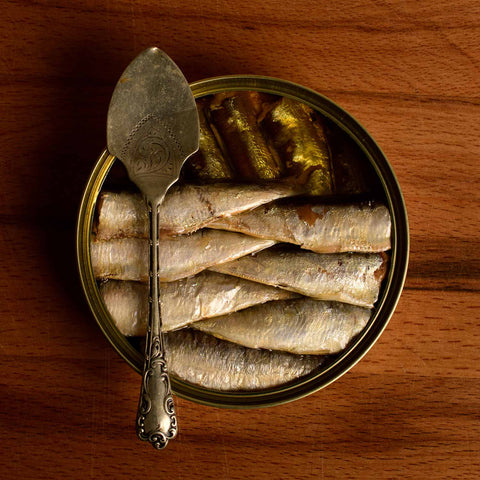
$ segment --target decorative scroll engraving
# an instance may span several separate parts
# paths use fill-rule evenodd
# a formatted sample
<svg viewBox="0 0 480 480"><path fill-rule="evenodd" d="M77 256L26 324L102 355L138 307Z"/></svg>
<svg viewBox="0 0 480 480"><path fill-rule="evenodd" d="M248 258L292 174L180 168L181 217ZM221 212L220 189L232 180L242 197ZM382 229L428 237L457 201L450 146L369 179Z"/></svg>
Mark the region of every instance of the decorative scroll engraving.
<svg viewBox="0 0 480 480"><path fill-rule="evenodd" d="M176 436L177 432L177 422L168 374L164 357L161 340L160 336L155 336L152 340L150 353L146 355L144 373L142 381L142 389L139 403L137 421L137 435L141 440L148 441L157 449L162 449L167 445L168 441ZM162 416L167 415L169 419L169 429L165 432L157 428L152 431L147 431L145 424L148 416L153 414L154 418L154 423L158 425L157 412L152 411L152 396L162 394L150 384L150 379L157 367L161 372L156 374L162 384L164 391L164 402Z"/></svg>
<svg viewBox="0 0 480 480"><path fill-rule="evenodd" d="M134 127L122 149L122 159L128 162L129 174L134 177L149 176L161 176L170 177L175 174L175 167L177 163L187 157L185 154L175 135L165 122L153 114L150 114L146 116ZM132 158L132 162L126 160Z"/></svg>
<svg viewBox="0 0 480 480"><path fill-rule="evenodd" d="M157 449L162 449L167 445L168 441L177 435L177 422L164 352L161 330L161 323L159 293L158 262L158 199L153 202L148 199L150 241L149 292L149 318L147 330L145 359L137 417L137 435L141 440L148 441ZM152 150L148 149L146 159Z"/></svg>

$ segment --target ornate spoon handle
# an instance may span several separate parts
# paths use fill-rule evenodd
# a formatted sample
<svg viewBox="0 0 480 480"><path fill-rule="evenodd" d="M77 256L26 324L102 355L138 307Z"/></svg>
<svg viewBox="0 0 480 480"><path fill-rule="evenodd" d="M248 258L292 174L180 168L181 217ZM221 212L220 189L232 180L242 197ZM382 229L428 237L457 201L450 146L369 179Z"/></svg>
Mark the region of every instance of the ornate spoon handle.
<svg viewBox="0 0 480 480"><path fill-rule="evenodd" d="M158 202L153 203L149 201L148 205L150 225L150 247L149 314L145 353L145 358L137 417L137 435L141 440L148 441L157 449L162 449L167 445L168 441L177 435L177 422L165 357L163 339L161 329L161 324L159 296L158 259Z"/></svg>

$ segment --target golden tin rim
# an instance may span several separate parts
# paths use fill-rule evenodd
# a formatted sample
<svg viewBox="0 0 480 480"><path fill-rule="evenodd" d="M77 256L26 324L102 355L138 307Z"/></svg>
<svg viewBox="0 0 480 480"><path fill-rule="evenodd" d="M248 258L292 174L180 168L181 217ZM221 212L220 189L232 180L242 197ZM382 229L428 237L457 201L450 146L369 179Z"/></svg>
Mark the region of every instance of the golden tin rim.
<svg viewBox="0 0 480 480"><path fill-rule="evenodd" d="M244 90L254 90L288 97L304 102L330 119L357 143L373 166L382 184L392 219L392 243L390 268L381 297L377 302L376 311L363 331L349 347L331 363L315 372L294 382L270 389L256 392L223 392L210 390L192 385L175 378L171 379L173 392L180 397L210 406L241 409L265 407L283 404L306 396L327 386L348 371L368 352L385 328L394 312L403 288L407 272L409 253L409 229L405 203L396 177L385 155L363 126L348 113L328 98L311 89L282 79L253 75L231 75L205 79L190 84L193 93L196 98L225 91ZM143 356L115 327L101 299L93 273L90 256L90 238L97 197L116 158L105 150L101 154L88 180L81 203L78 217L76 241L77 263L83 289L88 303L100 328L113 347L130 366L140 373L143 365Z"/></svg>

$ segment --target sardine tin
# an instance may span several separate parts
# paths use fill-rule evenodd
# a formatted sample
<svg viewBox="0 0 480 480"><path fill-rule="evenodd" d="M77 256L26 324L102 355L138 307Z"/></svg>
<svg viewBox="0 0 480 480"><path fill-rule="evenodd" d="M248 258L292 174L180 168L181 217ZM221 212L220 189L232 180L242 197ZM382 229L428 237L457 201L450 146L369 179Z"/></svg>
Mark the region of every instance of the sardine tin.
<svg viewBox="0 0 480 480"><path fill-rule="evenodd" d="M191 88L196 98L231 91L256 91L290 98L303 102L340 127L358 146L372 166L383 189L384 203L390 211L392 219L392 242L390 266L372 316L365 328L346 350L308 375L297 380L261 391L245 392L220 392L200 387L172 378L172 390L179 396L202 404L226 408L255 408L278 405L306 396L326 386L337 379L355 365L369 350L384 330L396 307L406 278L409 253L409 232L406 208L400 187L388 160L368 132L349 114L333 102L315 91L288 81L267 77L251 75L238 75L206 79L192 83ZM76 242L78 268L86 299L99 326L112 345L127 363L138 372L142 370L143 356L137 348L122 335L114 325L102 301L93 273L90 256L90 240L96 203L103 184L116 160L104 149L98 159L85 188L78 216Z"/></svg>

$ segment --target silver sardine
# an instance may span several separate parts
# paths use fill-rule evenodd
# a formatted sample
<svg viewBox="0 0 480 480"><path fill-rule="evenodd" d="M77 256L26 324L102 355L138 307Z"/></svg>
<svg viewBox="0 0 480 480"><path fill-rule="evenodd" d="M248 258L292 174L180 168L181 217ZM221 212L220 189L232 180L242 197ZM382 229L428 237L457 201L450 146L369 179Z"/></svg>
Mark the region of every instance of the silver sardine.
<svg viewBox="0 0 480 480"><path fill-rule="evenodd" d="M211 270L279 287L321 300L338 301L369 308L373 307L378 297L381 282L385 275L388 256L384 253L363 254L355 253L321 254L284 248L267 249L255 255L250 255L228 263L211 267Z"/></svg>
<svg viewBox="0 0 480 480"><path fill-rule="evenodd" d="M103 241L94 240L90 244L90 250L92 267L95 278L100 279L111 279L141 281L148 282L148 262L149 248L147 239L139 238L120 238Z"/></svg>
<svg viewBox="0 0 480 480"><path fill-rule="evenodd" d="M291 298L298 295L292 292L231 276L209 271L204 271L194 276L168 283L162 283L160 294L163 321L166 331L180 328L198 320L226 314L247 308L254 305L270 301Z"/></svg>
<svg viewBox="0 0 480 480"><path fill-rule="evenodd" d="M282 352L263 350L249 349L230 342L219 340L212 336L190 329L183 329L164 334L165 342L165 347L169 368L169 373L189 383L210 389L224 391L243 391L260 390L273 387L293 380L306 375L322 364L324 358L315 356L303 356Z"/></svg>
<svg viewBox="0 0 480 480"><path fill-rule="evenodd" d="M160 284L160 292L162 327L163 332L177 329L199 320L233 312L267 301L294 298L299 296L292 292L230 276L208 271L204 271L196 275L173 282ZM148 312L148 285L144 283L125 281L108 280L100 285L100 294L115 324L122 334L128 336L144 336L146 331Z"/></svg>
<svg viewBox="0 0 480 480"><path fill-rule="evenodd" d="M161 282L170 282L193 275L211 266L230 261L273 245L276 241L260 239L237 233L205 229L190 235L164 239L159 242L159 277ZM148 281L148 240L140 238L123 238L91 242L91 255L92 265L95 277L99 279L115 279L119 280Z"/></svg>
<svg viewBox="0 0 480 480"><path fill-rule="evenodd" d="M378 252L387 250L391 248L391 219L388 209L383 205L322 205L306 204L297 206L277 204L273 202L250 211L218 219L209 225L209 228L220 229L239 232L261 238L266 238L298 245L305 249L320 253L349 252Z"/></svg>
<svg viewBox="0 0 480 480"><path fill-rule="evenodd" d="M172 236L194 232L218 218L239 213L280 198L296 195L296 189L287 185L279 183L274 185L233 185L223 184L174 186L168 192L159 210L159 233L161 237ZM132 236L148 238L148 217L143 198L139 194L103 192L100 196L98 207L98 218L96 226L96 239L106 239Z"/></svg>
<svg viewBox="0 0 480 480"><path fill-rule="evenodd" d="M371 310L364 308L337 302L327 302L305 298L294 300L274 301L246 309L232 314L195 322L192 327L220 338L251 348L258 348L287 351L298 354L330 354L337 353L344 349L351 340L355 336L366 326L371 314Z"/></svg>
<svg viewBox="0 0 480 480"><path fill-rule="evenodd" d="M148 214L143 197L139 194L134 194L125 192L119 193L109 192L105 191L100 194L97 203L97 217L94 226L96 240L107 240L113 238L133 237L140 238L148 238Z"/></svg>
<svg viewBox="0 0 480 480"><path fill-rule="evenodd" d="M99 291L105 305L114 323L120 332L126 336L144 336L146 332L148 317L148 297L149 289L148 284L139 282L127 281L108 280L99 284Z"/></svg>

